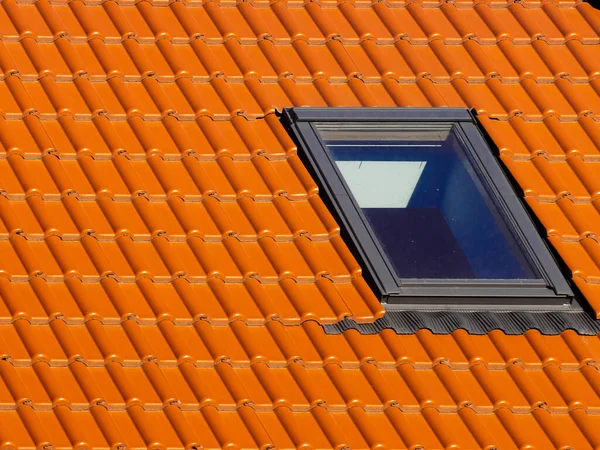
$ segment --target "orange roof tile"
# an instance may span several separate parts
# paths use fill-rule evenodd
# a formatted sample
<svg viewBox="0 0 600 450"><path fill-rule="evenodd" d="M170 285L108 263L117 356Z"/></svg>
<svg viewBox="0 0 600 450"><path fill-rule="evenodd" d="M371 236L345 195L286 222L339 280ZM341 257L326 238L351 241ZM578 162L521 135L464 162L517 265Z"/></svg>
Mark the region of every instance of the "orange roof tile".
<svg viewBox="0 0 600 450"><path fill-rule="evenodd" d="M496 330L478 337L459 330L444 336L422 330L413 335L397 335L389 329L370 336L353 331L327 336L321 326L349 317L370 323L385 312L366 284L335 223L274 112L286 106L473 106L552 242L572 272L575 283L600 316L600 12L580 1L384 1L322 2L280 1L33 1L2 0L0 14L0 442L3 448L458 448L600 448L600 339L569 332L547 337L534 330L513 337Z"/></svg>

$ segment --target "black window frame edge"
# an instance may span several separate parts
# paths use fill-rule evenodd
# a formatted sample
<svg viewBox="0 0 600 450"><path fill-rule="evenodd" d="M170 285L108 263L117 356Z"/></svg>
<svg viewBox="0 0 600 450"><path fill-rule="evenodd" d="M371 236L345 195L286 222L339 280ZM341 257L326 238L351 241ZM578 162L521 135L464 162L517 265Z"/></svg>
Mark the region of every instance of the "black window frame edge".
<svg viewBox="0 0 600 450"><path fill-rule="evenodd" d="M498 159L494 154L484 129L478 122L474 111L462 108L413 108L329 108L295 107L283 109L281 116L282 123L298 147L298 154L322 191L322 198L340 225L343 237L364 269L363 275L384 304L390 309L418 310L437 308L463 310L474 306L518 310L582 310L581 306L575 298L569 282L562 272L549 247L540 234ZM507 220L524 252L543 279L516 282L507 280L398 280L367 223L363 220L358 206L352 199L350 192L313 125L314 122L434 122L452 123L456 126L472 167L481 177L493 200Z"/></svg>

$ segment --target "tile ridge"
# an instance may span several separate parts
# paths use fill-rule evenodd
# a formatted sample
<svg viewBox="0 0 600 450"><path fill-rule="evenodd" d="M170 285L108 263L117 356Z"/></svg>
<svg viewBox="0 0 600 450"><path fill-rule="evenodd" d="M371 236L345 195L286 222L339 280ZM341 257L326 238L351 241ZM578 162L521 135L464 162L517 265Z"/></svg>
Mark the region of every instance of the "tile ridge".
<svg viewBox="0 0 600 450"><path fill-rule="evenodd" d="M278 243L292 243L301 238L305 238L312 242L329 242L337 235L329 236L313 236L306 234L288 237L282 237L266 235L255 237L244 237L227 235L219 237L197 234L185 236L171 236L166 232L160 230L150 234L137 234L122 230L112 237L105 234L101 235L86 233L84 235L66 234L52 231L44 234L28 233L19 228L15 231L0 234L0 242L6 242L10 240L16 232L28 242L42 242L46 241L52 237L58 237L64 242L77 242L81 243L82 239L91 235L100 242L115 243L122 238L129 238L135 243L149 243L157 239L161 238L171 243L185 243L192 239L200 239L204 242L209 243L223 243L228 239L234 238L241 243L257 243L262 239L269 238Z"/></svg>
<svg viewBox="0 0 600 450"><path fill-rule="evenodd" d="M133 6L143 2L147 3L156 8L162 8L167 7L174 3L181 3L190 8L202 8L208 3L214 3L224 9L237 7L241 3L247 3L256 8L269 8L273 3L280 2L285 3L289 9L303 8L309 2L316 3L324 9L332 9L338 7L341 2L337 0L233 0L104 0L80 0L85 6L101 6L108 2L113 2L122 7ZM480 0L492 9L504 9L513 4L522 4L523 8L534 9L541 9L545 3L552 3L563 9L572 9L584 4L585 0L553 0L525 1L517 0L496 1ZM425 9L436 9L447 3L453 3L453 0L410 0L404 1L382 0L347 0L356 9L368 9L375 3L384 3L391 8L404 8L411 4L416 4ZM74 0L47 0L50 5L62 6ZM42 0L18 0L16 4L33 5ZM460 2L455 4L456 8L464 9L473 8L468 2Z"/></svg>
<svg viewBox="0 0 600 450"><path fill-rule="evenodd" d="M119 284L135 284L142 280L146 280L157 285L164 284L170 284L175 280L180 279L191 284L205 285L213 280L220 280L226 285L242 285L248 280L253 279L265 285L275 285L287 280L299 285L311 285L322 279L326 279L335 284L346 285L356 280L347 275L314 276L297 276L291 273L270 277L263 277L254 275L243 277L232 275L228 276L220 273L207 276L190 276L186 274L178 273L171 275L154 275L146 271L142 273L129 275L119 275L111 271L97 275L83 275L75 273L56 275L50 275L38 270L30 274L14 275L5 272L1 275L12 283L29 283L32 278L39 278L48 283L62 283L70 279L76 279L85 284L96 284L105 280L112 280Z"/></svg>
<svg viewBox="0 0 600 450"><path fill-rule="evenodd" d="M90 403L49 403L35 402L29 399L24 399L20 402L13 404L0 404L0 411L15 411L21 407L28 407L37 412L49 412L61 407L66 407L71 411L90 411L99 406L106 408L108 412L126 412L132 408L139 407L146 412L164 412L169 408L173 406L184 412L199 411L209 408L213 408L220 412L236 412L243 408L249 408L258 413L274 412L281 408L287 409L295 413L304 412L311 412L318 407L330 413L346 413L356 408L370 414L377 413L384 413L389 409L395 409L406 414L420 414L427 410L432 410L442 415L447 414L456 414L466 408L477 414L488 415L504 409L515 415L528 415L542 409L552 416L570 416L573 411L580 410L586 414L594 416L600 414L595 408L573 407L524 406L479 406L471 405L454 407L433 405L419 406L404 406L400 404L384 405L383 407L371 406L353 405L342 407L323 404L304 406L289 404L275 404L271 406L262 406L249 400L240 405L222 405L211 403L186 404L177 399L172 399L163 404L136 401L125 404L108 403L106 400L100 399Z"/></svg>
<svg viewBox="0 0 600 450"><path fill-rule="evenodd" d="M480 369L493 374L517 368L523 373L546 373L553 370L566 373L572 373L579 372L587 368L597 372L600 368L596 361L576 366L564 366L558 363L535 364L511 363L489 365L485 363L478 362L469 364L433 363L421 363L399 362L392 364L380 364L376 362L341 363L333 361L309 362L301 360L296 361L290 360L282 363L263 359L258 359L254 361L237 361L228 357L218 358L212 362L208 360L195 362L188 358L173 362L162 362L157 358L153 357L151 361L130 359L122 360L115 358L108 361L73 358L63 361L50 360L46 361L37 361L18 359L13 359L9 354L3 354L1 363L7 363L16 368L32 368L38 364L42 364L52 368L65 368L76 365L82 365L89 369L104 368L111 364L119 364L122 368L139 369L150 363L160 368L171 369L178 368L182 366L192 366L196 369L214 369L220 366L226 366L232 369L249 369L255 366L263 366L269 369L284 369L301 368L307 370L317 370L333 367L342 371L357 371L368 367L383 372L395 372L403 368L408 368L415 374L434 371L438 368L460 373L467 372L478 372L476 378L483 378ZM594 414L600 414L600 408L591 406ZM571 409L587 409L575 405Z"/></svg>
<svg viewBox="0 0 600 450"><path fill-rule="evenodd" d="M171 114L162 116L158 115L147 115L133 114L129 116L117 114L113 115L108 114L84 115L62 114L41 114L36 111L27 113L0 113L0 118L9 121L21 121L29 117L34 117L41 121L56 121L62 118L68 118L76 122L91 122L97 117L101 117L110 122L126 122L133 118L137 118L144 122L156 123L171 118L179 122L194 122L200 119L205 118L215 122L230 122L235 118L242 118L249 122L254 122L265 119L269 116L260 114L255 115L249 114L243 116L239 115L234 117L224 114L217 114L211 117L207 113L196 116L181 115L177 117ZM526 122L540 123L549 118L554 118L560 123L574 123L586 117L591 119L596 123L600 122L600 117L593 116L589 113L583 114L578 117L561 115L554 112L550 112L544 115L540 114L530 114L517 110L501 114L487 112L480 109L479 116L488 116L491 120L508 121L513 118L519 118ZM405 85L418 86L421 81L427 80L432 86L439 85L451 85L456 81L467 81L461 78L456 78L448 83L433 83L430 78L422 78L416 83L403 83ZM491 81L500 81L496 78L492 78L483 83L469 83L467 84L484 85ZM393 81L400 86L404 85L389 78L384 81ZM513 86L518 83L508 83L500 85ZM318 81L326 81L320 77ZM312 83L300 83L309 85ZM339 83L330 83L334 85Z"/></svg>
<svg viewBox="0 0 600 450"><path fill-rule="evenodd" d="M288 74L279 77L241 76L229 76L225 75L220 78L230 85L244 85L251 80L256 80L265 85L277 85L283 80L289 80L299 85L312 85L319 80L324 80L331 84L340 85L348 84L357 79L366 85L378 85L389 79L393 80L402 85L410 85L417 84L424 77L410 76L400 76L394 73L386 73L382 75L366 77L358 70L345 76L331 76L325 73L309 76L299 76ZM528 73L517 77L504 76L500 74L484 76L469 76L462 74L458 74L446 76L427 76L436 85L447 85L459 79L464 81L471 85L482 85L493 78L500 80L503 85L517 85L529 80L534 82L538 85L556 85L563 80L578 86L587 86L591 85L600 79L597 74L584 80L581 76L573 80L567 73L550 77L538 76ZM200 114L179 113L175 111L166 111L161 114L145 114L137 112L133 114L112 114L104 111L84 114L64 110L59 113L52 114L35 112L35 115L46 121L53 117L72 116L78 121L104 114L109 118L116 116L127 118L139 116L144 120L158 121L170 116L183 121L191 121L207 115L215 120L223 120L224 114L214 114L209 111L204 111ZM28 83L38 82L43 78L50 78L56 83L72 83L81 78L85 78L92 84L107 83L114 79L120 79L125 85L142 83L147 77L134 75L88 76L77 75L73 76L63 76L45 75L41 77L34 75L23 75L12 73L5 77L17 77L21 82ZM174 76L154 75L150 77L160 85L176 85L182 78L188 81L193 85L211 85L212 78L205 76L192 76L188 75ZM241 114L229 115L230 118L241 116L251 121L263 119L274 112L268 112L264 114ZM25 116L13 113L5 114L2 116L9 120L17 120ZM0 82L5 80L0 77Z"/></svg>
<svg viewBox="0 0 600 450"><path fill-rule="evenodd" d="M309 201L318 196L318 193L304 194L299 194L287 197L286 196L260 195L253 199L247 195L238 196L232 195L225 195L219 196L218 194L202 195L176 193L156 195L144 194L139 196L136 194L127 194L125 195L102 192L98 194L80 194L74 191L72 191L67 194L46 194L42 193L20 194L14 194L3 192L0 195L11 201L25 201L30 197L34 196L38 197L42 200L50 202L59 202L68 197L72 197L82 202L96 202L103 198L107 198L116 203L131 203L137 198L145 198L151 203L167 203L174 199L179 199L186 202L199 203L209 200L214 200L220 203L235 203L244 198L248 198L258 203L268 203L273 201L278 198L284 198L292 202L300 202Z"/></svg>
<svg viewBox="0 0 600 450"><path fill-rule="evenodd" d="M324 47L333 41L339 42L345 46L352 47L358 47L366 40L374 42L379 46L385 47L394 45L400 40L406 41L414 46L428 46L438 41L448 46L460 46L471 40L475 40L480 46L495 46L502 42L509 42L516 46L529 46L537 42L545 42L549 47L564 46L573 41L579 42L584 46L598 45L600 39L588 37L584 38L570 37L561 39L555 38L548 40L544 37L516 38L509 36L504 36L500 38L481 38L472 34L462 38L449 38L438 36L430 38L411 37L407 35L402 35L390 38L369 36L365 38L344 38L338 35L321 38L298 36L270 38L261 37L257 38L240 38L236 37L216 38L201 36L190 38L166 37L162 36L154 38L149 37L131 36L121 38L114 37L74 35L66 34L57 37L51 36L38 36L28 35L24 37L7 34L0 36L0 42L9 43L22 43L26 40L30 40L38 44L45 44L56 43L63 40L72 44L89 44L96 41L101 42L105 45L112 45L123 44L130 41L134 41L141 45L155 45L161 42L168 42L174 46L187 46L198 40L209 46L221 46L232 41L236 41L242 46L255 46L266 40L270 41L276 46L289 46L292 42L302 41L311 46ZM213 78L219 74L213 74Z"/></svg>

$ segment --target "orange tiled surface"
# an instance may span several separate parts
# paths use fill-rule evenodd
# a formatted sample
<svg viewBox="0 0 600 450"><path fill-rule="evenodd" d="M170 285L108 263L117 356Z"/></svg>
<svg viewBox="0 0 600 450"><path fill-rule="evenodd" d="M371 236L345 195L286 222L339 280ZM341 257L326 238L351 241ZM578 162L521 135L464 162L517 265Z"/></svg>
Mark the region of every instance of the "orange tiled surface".
<svg viewBox="0 0 600 450"><path fill-rule="evenodd" d="M379 335L325 335L318 323L331 323L347 316L370 322L384 313L360 276L360 271L273 111L284 106L475 106L509 167L590 304L600 314L600 91L600 14L585 3L524 1L518 3L457 1L453 4L388 2L204 2L19 2L3 0L0 5L0 349L0 444L4 448L294 448L557 448L600 449L600 339L568 333L546 337L533 330L516 337L497 332L472 337L461 331L438 337L425 330L403 337L386 330Z"/></svg>

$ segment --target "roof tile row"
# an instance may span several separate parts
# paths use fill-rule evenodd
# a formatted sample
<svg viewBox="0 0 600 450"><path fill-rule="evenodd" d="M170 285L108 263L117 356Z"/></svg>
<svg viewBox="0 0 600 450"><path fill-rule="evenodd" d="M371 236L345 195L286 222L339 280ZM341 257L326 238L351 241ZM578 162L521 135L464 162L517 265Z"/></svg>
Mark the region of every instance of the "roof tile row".
<svg viewBox="0 0 600 450"><path fill-rule="evenodd" d="M23 315L17 316L18 303L6 301L4 307L16 316L13 322L0 327L2 341L9 350L5 359L16 367L28 367L42 361L54 367L65 367L76 361L83 362L88 367L104 367L109 361L117 361L125 367L143 367L149 360L162 368L173 368L187 362L199 368L215 367L223 362L234 368L247 368L259 362L275 369L297 364L309 369L321 369L329 365L356 371L366 364L387 371L407 364L419 371L432 369L441 364L455 371L476 370L480 366L502 378L505 371L514 366L530 371L553 371L555 366L561 372L573 372L578 380L585 373L588 384L568 383L555 389L592 390L598 394L598 356L600 352L600 340L597 336L585 337L568 330L557 336L545 336L533 329L522 335L507 335L497 330L481 336L472 336L460 329L449 335L435 335L424 329L413 335L398 335L391 329L376 335L361 335L355 329L340 335L327 335L317 323L310 320L296 326L286 325L272 319L262 326L247 325L242 319L222 324L213 324L207 320L196 320L192 323L174 320L176 305L158 303L151 298L141 299L139 294L113 281L109 289L122 295L110 298L123 304L111 304L112 309L104 320L100 314L85 317L85 324L70 323L60 310L51 311L47 302L41 304L52 321L37 326ZM40 282L34 288L47 291L49 296L58 290ZM586 396L579 402L596 405L595 396ZM94 306L94 299L90 298L82 308ZM140 283L139 288L148 292L148 283ZM140 317L133 310L139 305ZM156 321L143 316L156 316Z"/></svg>
<svg viewBox="0 0 600 450"><path fill-rule="evenodd" d="M438 0L385 0L384 3L391 8L403 8L410 4L415 3L427 8L438 8L443 4ZM306 3L304 0L277 0L273 1L265 0L252 0L247 2L256 9L265 8L269 8L271 4L281 1L287 7L291 9L303 8ZM349 3L359 9L368 9L373 5L371 0L321 0L314 2L325 8L335 8L340 4L345 2ZM138 3L134 0L81 0L85 5L92 6L100 6L108 1L113 1L120 6L134 6ZM583 2L580 0L552 0L552 3L564 9L577 7ZM481 2L495 9L505 8L513 3L507 0L482 0ZM525 0L521 3L528 8L539 8L549 1L547 0ZM237 6L238 2L234 0L208 0L222 7L229 8ZM207 1L197 0L186 0L185 5L191 8L202 8ZM469 8L473 7L474 3L472 0L459 0L454 4L458 9ZM151 0L147 2L154 6L159 7L169 6L175 0ZM51 5L56 6L68 5L69 0L48 0ZM31 3L28 1L23 3L26 5Z"/></svg>
<svg viewBox="0 0 600 450"><path fill-rule="evenodd" d="M39 42L53 42L61 37L80 43L97 38L109 43L120 43L128 39L153 44L165 39L175 44L189 44L198 38L212 44L232 40L253 45L262 40L271 40L277 43L289 43L299 40L321 45L335 38L345 44L357 44L365 39L388 45L400 39L407 39L414 44L421 44L440 39L450 44L459 44L468 39L477 39L483 44L495 44L499 41L509 40L517 44L529 44L540 38L552 44L561 44L573 40L586 44L599 44L597 16L581 4L577 8L560 8L555 2L545 2L542 7L531 8L516 2L500 8L492 8L484 3L465 2L462 8L438 2L435 8L424 7L415 2L399 7L388 6L385 2L378 2L372 7L358 9L349 2L342 2L334 7L324 7L312 1L300 8L286 7L286 2L270 2L267 7L257 7L248 2L229 4L206 1L202 7L191 7L191 3L172 2L159 9L156 2L138 2L131 8L118 7L124 2L105 1L101 6L83 6L91 3L79 0L63 5L38 1L30 5L6 1L0 17L4 41L15 42L25 38L32 38ZM159 45L151 50L154 60L163 49Z"/></svg>
<svg viewBox="0 0 600 450"><path fill-rule="evenodd" d="M129 448L180 448L182 440L197 448L309 448L313 446L320 448L368 448L378 445L390 448L443 448L449 445L456 445L464 448L515 448L519 445L533 445L537 448L550 448L573 444L576 448L591 449L590 445L578 431L583 417L590 425L586 430L592 443L596 443L593 426L597 426L598 416L585 416L583 412L572 415L550 415L541 409L530 415L517 415L503 410L498 414L477 414L468 409L463 409L460 414L441 414L430 408L419 414L402 415L395 407L384 414L369 414L356 407L346 413L330 413L319 407L309 413L296 413L283 406L272 413L255 412L247 405L234 412L221 412L212 407L203 408L200 412L180 412L175 405L164 411L144 411L136 405L123 412L108 412L101 406L96 406L90 411L67 411L65 407L56 408L54 412L32 412L25 406L20 414L10 411L4 413L3 430L10 430L9 435L24 448L43 447L51 442L62 448L71 448L74 443L83 447L87 445L99 448L122 445L126 440ZM438 437L430 433L433 426L438 431ZM189 429L183 428L182 423L189 424ZM114 436L122 436L123 440L115 440ZM470 433L478 433L475 439ZM311 431L309 440L306 431ZM399 438L399 429L404 437Z"/></svg>
<svg viewBox="0 0 600 450"><path fill-rule="evenodd" d="M193 83L187 78L181 78L175 83L161 83L148 77L140 83L128 83L119 78L110 78L107 83L89 83L82 94L77 82L56 82L50 78L42 78L40 83L16 81L15 77L9 77L2 91L6 101L1 116L7 119L21 119L26 115L35 115L44 120L56 120L61 117L79 121L90 120L102 114L112 121L121 121L136 117L145 121L159 121L167 117L173 117L183 122L192 121L202 117L224 120L241 115L251 120L256 119L292 103L287 96L304 98L299 105L312 104L320 106L368 106L375 101L382 106L393 107L398 102L422 107L455 105L464 108L471 104L471 96L480 98L479 113L503 120L516 116L524 116L527 121L539 121L553 116L563 122L572 122L585 118L591 119L590 127L595 138L599 127L595 111L599 111L594 86L600 90L600 84L574 84L567 81L568 95L572 95L573 103L562 97L558 84L538 84L528 78L519 84L504 83L492 78L485 83L471 84L462 79L455 79L451 84L437 84L422 78L417 79L415 84L403 84L388 77L379 84L370 84L357 80L358 85L349 81L343 84L333 83L319 76L311 83L298 83L287 77L278 84L262 83L257 79L250 80L259 90L257 99L245 84L229 83L222 79L215 79L209 83ZM220 88L239 99L238 108L230 108L219 97ZM84 94L101 98L103 103L87 103ZM269 97L274 103L268 109L260 106ZM587 105L575 103L586 96L592 99ZM128 97L139 99L135 106L127 102ZM18 87L10 88L11 79L18 83ZM551 107L547 102L554 97L558 97ZM452 100L436 101L439 95ZM589 137L581 145L589 147ZM190 103L190 97L203 100ZM499 90L508 97L500 96L495 90Z"/></svg>
<svg viewBox="0 0 600 450"><path fill-rule="evenodd" d="M259 361L248 368L232 368L228 367L198 368L186 361L176 368L159 368L162 384L153 386L155 379L150 368L118 368L119 375L115 376L114 361L103 367L52 368L50 372L62 389L71 393L69 398L54 395L52 384L48 384L43 372L50 368L43 362L27 368L11 367L4 369L23 384L19 389L12 383L0 385L0 406L4 410L16 410L15 399L32 407L36 411L49 411L62 403L74 411L89 411L99 400L106 403L111 411L124 411L134 405L139 405L146 411L161 411L176 399L182 411L195 411L211 406L221 411L232 411L247 405L260 412L273 412L275 408L286 407L296 412L308 412L317 406L334 413L358 407L369 413L382 413L389 408L397 408L402 412L413 414L422 412L424 408L432 408L443 414L456 413L466 406L478 414L490 414L499 409L507 409L516 414L529 414L542 407L552 415L563 415L576 409L598 416L600 400L587 383L585 375L577 371L563 372L559 370L527 371L516 366L506 371L489 371L483 368L470 371L452 370L442 365L430 370L416 370L407 366L389 370L382 370L367 365L358 370L342 369L335 365L329 365L322 369L307 369L298 365L285 368L270 368ZM586 398L585 404L577 400L569 405L554 386L555 381L583 386L571 394L577 399ZM98 387L100 398L92 402L87 398L79 371L86 371ZM480 384L487 377L495 387L505 390L501 399L491 399ZM211 386L211 393L194 392L196 386ZM425 396L415 386L419 383L427 383L428 389ZM384 384L375 391L370 384L374 380L381 380ZM235 398L231 393L241 389L246 393L240 398ZM165 392L171 391L171 397L160 397ZM310 385L316 388L307 390ZM582 372L596 370L591 368Z"/></svg>
<svg viewBox="0 0 600 450"><path fill-rule="evenodd" d="M310 83L319 77L334 83L345 83L350 78L358 77L366 83L376 83L388 77L403 83L414 82L419 78L405 61L394 59L398 52L396 45L378 45L372 50L366 45L338 45L340 41L334 40L326 45L319 45L302 41L302 45L267 44L274 50L265 56L257 45L241 45L240 49L252 62L252 66L243 71L236 65L225 44L208 45L211 54L222 63L219 72L208 72L192 45L165 44L165 58L160 54L154 55L156 44L135 44L140 55L152 61L152 67L138 68L123 44L105 44L94 41L89 43L72 43L78 57L86 66L86 75L91 81L102 82L112 78L138 82L150 76L162 83L172 83L181 78L188 78L194 83L206 83L218 76L233 84L240 83L249 78L257 78L263 83L275 83L284 78L292 78L297 84ZM483 83L492 76L500 79L505 83L517 83L525 79L531 79L541 84L553 83L556 79L566 79L575 84L578 91L583 90L580 86L596 79L598 75L596 71L589 73L576 62L567 45L552 45L539 41L539 50L546 57L552 57L556 64L548 67L531 46L513 44L502 40L500 45L476 45L495 67L492 73L485 72L473 62L454 67L436 56L436 45L412 45L413 53L427 65L427 77L439 84L445 84L457 78L473 83ZM36 81L43 77L50 77L59 82L72 81L83 74L76 65L68 64L58 52L55 43L35 43L28 38L18 43L11 43L3 39L6 60L1 77L17 76L24 81ZM452 60L469 58L467 46L442 44L444 55ZM29 58L27 49L49 55L53 58L43 65L36 67ZM94 52L103 52L114 61L114 66L104 68ZM581 52L591 60L595 57L594 45L583 45ZM186 68L171 67L167 61L175 59L186 59ZM267 56L282 60L282 73L268 60ZM318 71L312 70L308 61L314 58L320 59ZM375 56L387 61L383 67L370 58ZM352 67L344 63L347 58L355 63ZM77 70L71 72L69 65Z"/></svg>

